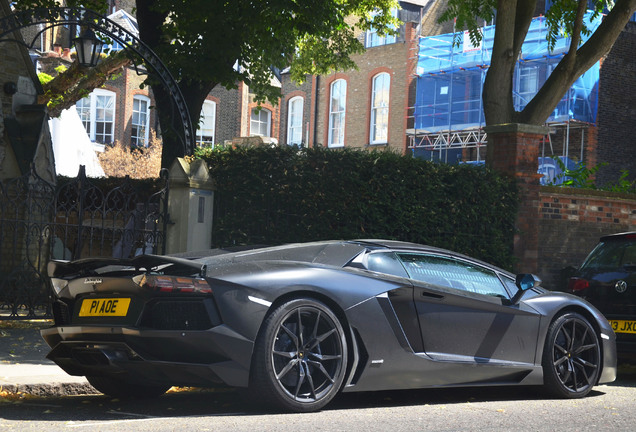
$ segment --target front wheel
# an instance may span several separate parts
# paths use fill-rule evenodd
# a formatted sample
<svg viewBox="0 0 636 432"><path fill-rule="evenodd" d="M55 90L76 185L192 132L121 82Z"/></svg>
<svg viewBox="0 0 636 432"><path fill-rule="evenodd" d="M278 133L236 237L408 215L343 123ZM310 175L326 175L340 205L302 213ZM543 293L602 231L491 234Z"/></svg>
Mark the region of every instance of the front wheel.
<svg viewBox="0 0 636 432"><path fill-rule="evenodd" d="M555 396L565 398L578 398L586 396L597 382L599 377L601 366L601 352L598 337L594 329L588 321L580 314L571 312L559 316L549 327L545 344L542 364L544 372L544 381L546 389Z"/></svg>
<svg viewBox="0 0 636 432"><path fill-rule="evenodd" d="M249 390L252 396L270 405L287 411L302 412L314 411L322 408L337 394L344 380L347 362L347 344L345 334L339 320L331 310L321 302L311 299L294 299L276 308L266 319L256 341L252 364L252 370Z"/></svg>

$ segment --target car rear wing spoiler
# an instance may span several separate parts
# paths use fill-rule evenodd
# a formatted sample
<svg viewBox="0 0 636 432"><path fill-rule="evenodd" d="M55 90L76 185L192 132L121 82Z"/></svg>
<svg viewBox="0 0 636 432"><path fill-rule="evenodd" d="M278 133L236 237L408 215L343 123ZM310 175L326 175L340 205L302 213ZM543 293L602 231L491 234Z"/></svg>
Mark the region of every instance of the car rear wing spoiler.
<svg viewBox="0 0 636 432"><path fill-rule="evenodd" d="M172 271L180 269L193 273L196 272L202 277L206 274L206 265L186 259L176 257L150 254L148 255L140 255L130 259L110 258L89 258L72 261L53 260L48 263L47 270L48 276L51 277L66 279L89 274L97 274L97 270L109 267L116 269L123 270L127 268L133 268L137 271L145 270L147 273L163 266L171 266Z"/></svg>

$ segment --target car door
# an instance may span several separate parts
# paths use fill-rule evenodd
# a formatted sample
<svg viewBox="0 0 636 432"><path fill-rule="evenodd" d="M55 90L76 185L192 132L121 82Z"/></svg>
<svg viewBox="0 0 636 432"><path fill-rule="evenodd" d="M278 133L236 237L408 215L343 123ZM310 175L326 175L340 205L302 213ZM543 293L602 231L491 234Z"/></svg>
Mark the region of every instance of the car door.
<svg viewBox="0 0 636 432"><path fill-rule="evenodd" d="M434 360L465 363L469 362L501 366L523 363L534 364L540 317L537 312L524 304L513 305L510 301L511 295L500 278L505 276L479 264L455 257L432 253L397 253L414 284L414 302L419 320L424 352Z"/></svg>

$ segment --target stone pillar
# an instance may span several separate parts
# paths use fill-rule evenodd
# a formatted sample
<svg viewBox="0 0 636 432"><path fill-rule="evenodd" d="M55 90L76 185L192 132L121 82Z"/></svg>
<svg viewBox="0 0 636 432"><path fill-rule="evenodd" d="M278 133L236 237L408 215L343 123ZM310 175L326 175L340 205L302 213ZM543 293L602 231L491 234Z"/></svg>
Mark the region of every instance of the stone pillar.
<svg viewBox="0 0 636 432"><path fill-rule="evenodd" d="M514 254L516 261L514 270L518 273L538 273L538 236L540 203L539 194L541 174L537 174L541 144L543 139L548 132L548 128L541 126L518 124L505 124L485 127L485 131L488 135L487 157L486 162L489 167L516 179L520 201L516 221L516 231L514 239Z"/></svg>
<svg viewBox="0 0 636 432"><path fill-rule="evenodd" d="M191 163L182 158L177 158L173 163L170 169L168 211L173 224L168 227L166 239L166 253L175 253L208 249L211 247L213 214L213 205L215 185L214 181L210 176L206 163L201 160L196 160Z"/></svg>

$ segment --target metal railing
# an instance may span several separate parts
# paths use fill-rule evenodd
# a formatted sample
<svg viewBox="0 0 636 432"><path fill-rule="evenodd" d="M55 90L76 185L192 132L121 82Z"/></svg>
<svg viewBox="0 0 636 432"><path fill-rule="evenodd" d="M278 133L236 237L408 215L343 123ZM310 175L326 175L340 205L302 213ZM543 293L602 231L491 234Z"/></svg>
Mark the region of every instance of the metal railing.
<svg viewBox="0 0 636 432"><path fill-rule="evenodd" d="M165 237L168 221L167 201L169 193L167 171L161 173L165 182L162 188L147 198L135 188L131 180L125 177L120 184L104 192L86 177L83 166L76 179L56 187L40 177L33 168L26 174L18 178L0 181L0 320L47 318L51 316L49 287L46 274L46 265L50 259L70 260L94 256L126 258L143 253L165 253Z"/></svg>

